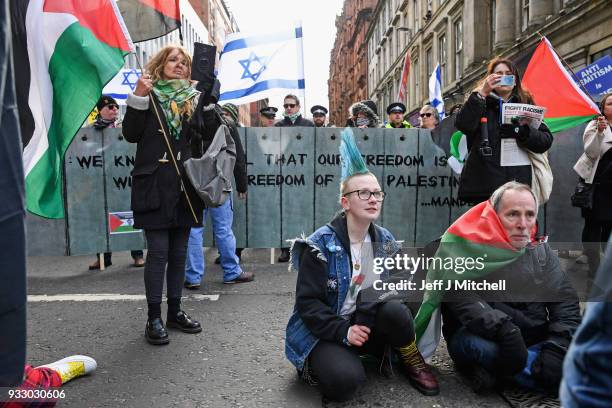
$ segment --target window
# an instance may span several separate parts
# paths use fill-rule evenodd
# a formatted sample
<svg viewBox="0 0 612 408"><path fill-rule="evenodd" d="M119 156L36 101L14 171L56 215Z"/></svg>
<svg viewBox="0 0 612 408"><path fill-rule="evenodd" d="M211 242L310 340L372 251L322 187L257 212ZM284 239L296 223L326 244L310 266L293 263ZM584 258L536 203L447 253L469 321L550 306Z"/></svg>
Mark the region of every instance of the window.
<svg viewBox="0 0 612 408"><path fill-rule="evenodd" d="M441 74L441 85L445 85L447 82L447 51L446 36L442 35L438 37L438 52Z"/></svg>
<svg viewBox="0 0 612 408"><path fill-rule="evenodd" d="M394 34L390 35L388 40L389 58L389 67L393 62L394 60L393 35Z"/></svg>
<svg viewBox="0 0 612 408"><path fill-rule="evenodd" d="M454 46L455 62L455 70L454 79L456 80L460 78L462 74L463 70L463 66L462 43L462 20L460 19L454 23L454 40L455 48Z"/></svg>
<svg viewBox="0 0 612 408"><path fill-rule="evenodd" d="M523 31L527 29L529 24L529 1L531 0L521 0L522 4L522 11L521 9L522 16L522 29Z"/></svg>
<svg viewBox="0 0 612 408"><path fill-rule="evenodd" d="M429 77L433 71L433 52L431 47L426 50L426 68L427 74Z"/></svg>
<svg viewBox="0 0 612 408"><path fill-rule="evenodd" d="M419 22L418 9L418 5L417 0L413 0L413 36L419 29Z"/></svg>
<svg viewBox="0 0 612 408"><path fill-rule="evenodd" d="M419 60L415 58L413 66L414 89L415 91L413 96L411 96L411 99L415 105L419 104L420 100L420 67Z"/></svg>
<svg viewBox="0 0 612 408"><path fill-rule="evenodd" d="M396 57L398 57L400 55L403 48L403 45L404 41L399 40L405 36L405 34L404 32L400 32L396 30L395 32L396 34Z"/></svg>
<svg viewBox="0 0 612 408"><path fill-rule="evenodd" d="M608 55L612 56L612 47L608 47L608 48L598 52L591 55L590 63L592 63L605 56Z"/></svg>
<svg viewBox="0 0 612 408"><path fill-rule="evenodd" d="M391 6L390 1L387 1L385 7L386 15L385 26L389 26L391 21Z"/></svg>

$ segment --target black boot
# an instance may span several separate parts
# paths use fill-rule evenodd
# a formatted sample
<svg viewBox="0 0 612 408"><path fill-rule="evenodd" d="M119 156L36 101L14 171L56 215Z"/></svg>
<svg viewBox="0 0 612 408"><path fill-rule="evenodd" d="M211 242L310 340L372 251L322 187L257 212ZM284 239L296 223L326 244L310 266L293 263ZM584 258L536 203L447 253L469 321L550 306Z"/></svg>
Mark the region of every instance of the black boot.
<svg viewBox="0 0 612 408"><path fill-rule="evenodd" d="M145 332L145 337L147 341L151 344L156 345L161 345L168 344L169 342L167 331L161 318L155 318L147 320Z"/></svg>
<svg viewBox="0 0 612 408"><path fill-rule="evenodd" d="M194 319L193 319L182 310L173 316L168 315L167 322L167 326L170 328L175 328L180 330L186 333L198 333L202 331L202 328L200 323Z"/></svg>
<svg viewBox="0 0 612 408"><path fill-rule="evenodd" d="M284 263L289 261L290 257L290 255L289 248L281 248L281 253L277 260L280 263Z"/></svg>

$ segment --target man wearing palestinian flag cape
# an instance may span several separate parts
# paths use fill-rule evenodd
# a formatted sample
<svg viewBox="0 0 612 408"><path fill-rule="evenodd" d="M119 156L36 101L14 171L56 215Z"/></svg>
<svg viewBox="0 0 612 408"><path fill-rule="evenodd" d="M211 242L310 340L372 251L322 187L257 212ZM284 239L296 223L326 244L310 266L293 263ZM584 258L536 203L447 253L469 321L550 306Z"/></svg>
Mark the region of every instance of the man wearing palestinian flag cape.
<svg viewBox="0 0 612 408"><path fill-rule="evenodd" d="M363 294L377 277L373 269L372 259L392 257L400 249L391 233L376 224L385 196L376 177L368 170L356 144L351 129L343 130L340 150L342 161L342 178L340 189L342 210L331 222L315 231L312 235L295 240L291 249L291 268L298 272L294 310L287 325L285 350L287 358L294 364L301 378L311 384L318 384L324 396L334 400L349 400L367 379L360 357L365 354L380 357L380 371L390 368L390 352L396 352L411 384L424 395L435 395L439 393L438 383L417 349L412 315L409 309L400 301L374 302L363 300Z"/></svg>
<svg viewBox="0 0 612 408"><path fill-rule="evenodd" d="M497 189L488 200L475 206L453 223L443 235L435 259L453 260L451 268L434 263L427 274L427 283L442 282L433 290L427 290L414 322L417 338L421 337L430 323L431 315L441 307L443 320L443 333L448 345L449 353L458 369L469 376L475 391L481 391L509 378L527 388L556 392L561 378L563 358L580 319L580 310L576 292L571 286L556 256L547 243L533 240L538 206L534 193L528 186L515 182L508 182Z"/></svg>

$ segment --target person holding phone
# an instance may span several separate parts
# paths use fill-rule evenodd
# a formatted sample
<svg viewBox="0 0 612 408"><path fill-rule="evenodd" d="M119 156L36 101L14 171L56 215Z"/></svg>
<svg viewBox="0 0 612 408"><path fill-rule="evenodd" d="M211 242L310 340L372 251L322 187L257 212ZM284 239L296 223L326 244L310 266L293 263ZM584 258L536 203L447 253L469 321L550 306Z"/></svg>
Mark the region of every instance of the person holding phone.
<svg viewBox="0 0 612 408"><path fill-rule="evenodd" d="M594 119L587 125L583 136L584 152L574 167L579 176L594 187L592 208L588 209L583 208L582 213L584 224L582 235L584 254L587 258L589 267L589 279L593 279L600 262L600 254L601 246L606 244L612 231L612 133L611 129L612 117L612 93L608 93L603 96L600 105L601 115Z"/></svg>
<svg viewBox="0 0 612 408"><path fill-rule="evenodd" d="M501 160L502 139L514 139L519 149L531 151L535 153L544 153L551 147L553 139L551 133L543 122L537 130L527 123L501 124L501 107L503 103L522 103L533 104L533 100L529 92L522 88L520 75L514 63L507 59L497 57L488 64L486 75L468 97L455 119L455 127L466 135L468 154L461 176L458 197L465 202L475 204L486 200L496 188L511 180L532 186L532 170L530 164L520 165L502 165ZM481 154L482 136L486 126L491 155ZM481 118L487 118L486 122L481 123Z"/></svg>
<svg viewBox="0 0 612 408"><path fill-rule="evenodd" d="M190 158L197 142L212 140L219 125L215 120L215 103L195 89L191 80L191 58L188 52L180 46L168 45L150 59L132 94L128 95L122 133L128 142L137 144L135 163L132 172L131 208L134 214L134 227L144 231L148 249L144 269L144 281L148 310L145 337L150 344L159 345L170 343L166 327L161 317L161 305L165 274L167 283L167 326L189 334L202 332L201 324L184 312L181 307L182 290L185 278L185 264L189 234L192 227L201 227L204 204L195 192L183 171L183 163ZM208 126L198 127L197 120L201 118ZM182 173L179 177L175 164Z"/></svg>

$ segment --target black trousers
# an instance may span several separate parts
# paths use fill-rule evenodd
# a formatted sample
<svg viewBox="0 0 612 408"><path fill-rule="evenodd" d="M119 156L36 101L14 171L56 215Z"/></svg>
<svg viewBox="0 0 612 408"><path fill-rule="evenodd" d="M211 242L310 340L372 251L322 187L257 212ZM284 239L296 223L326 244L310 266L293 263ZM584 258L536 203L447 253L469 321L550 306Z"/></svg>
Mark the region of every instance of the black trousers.
<svg viewBox="0 0 612 408"><path fill-rule="evenodd" d="M612 222L608 221L601 221L593 217L586 216L582 234L582 241L585 255L588 257L589 269L589 279L594 279L596 273L600 262L600 252L602 249L602 245L604 252L612 229Z"/></svg>
<svg viewBox="0 0 612 408"><path fill-rule="evenodd" d="M335 342L320 340L308 356L313 375L318 380L320 389L324 396L330 399L338 401L345 401L352 398L357 390L366 380L365 371L359 356L365 354L382 355L386 345L397 347L405 346L414 340L415 335L412 315L407 307L399 302L394 301L382 303L378 306L374 328L372 328L368 341L361 347L349 347Z"/></svg>
<svg viewBox="0 0 612 408"><path fill-rule="evenodd" d="M0 189L2 196L0 203L0 387L14 387L22 383L26 354L26 250L24 197L24 181L21 140L15 86L11 36L11 16L8 2L0 2L0 81ZM15 3L10 8L23 9Z"/></svg>
<svg viewBox="0 0 612 408"><path fill-rule="evenodd" d="M181 297L185 274L185 264L187 245L190 229L188 228L171 228L173 229L151 230L145 230L145 234L148 250L145 265L144 276L147 304L161 303L162 297L164 278L164 274L166 271L167 289L167 295L168 299Z"/></svg>

